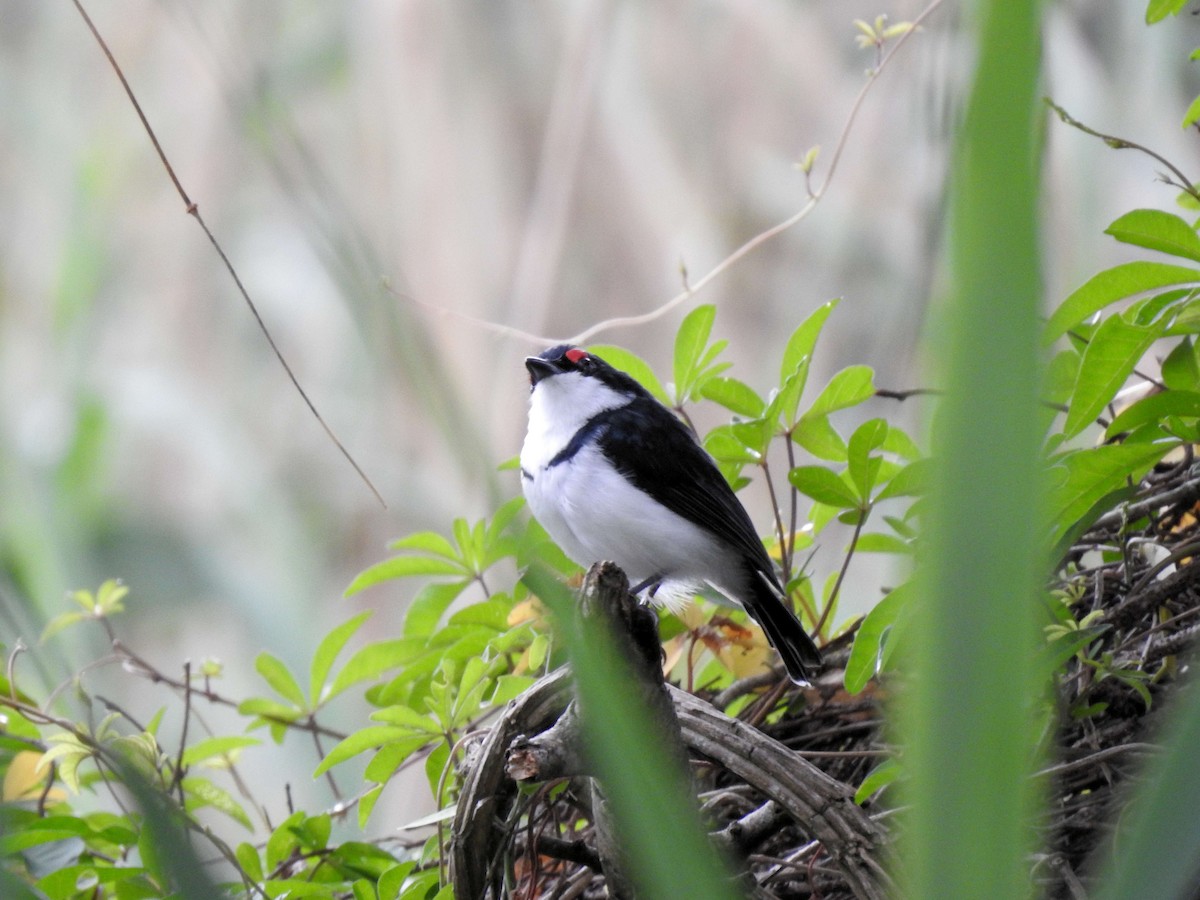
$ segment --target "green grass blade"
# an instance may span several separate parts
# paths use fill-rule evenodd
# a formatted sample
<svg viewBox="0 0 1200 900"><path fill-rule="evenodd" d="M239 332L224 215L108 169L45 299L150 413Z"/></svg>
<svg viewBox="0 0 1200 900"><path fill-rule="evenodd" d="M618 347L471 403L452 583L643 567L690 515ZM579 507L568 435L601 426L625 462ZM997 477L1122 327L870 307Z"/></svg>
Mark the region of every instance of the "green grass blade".
<svg viewBox="0 0 1200 900"><path fill-rule="evenodd" d="M900 853L906 897L1021 898L1029 894L1029 817L1032 806L1029 772L1034 755L1037 678L1033 668L1035 576L1042 561L1037 429L1039 265L1037 247L1038 148L1036 141L1039 6L1031 0L991 0L979 4L978 65L956 159L949 243L953 295L938 339L940 379L948 388L935 428L934 453L938 459L914 630L910 633L914 676L903 707L911 812L905 821Z"/></svg>
<svg viewBox="0 0 1200 900"><path fill-rule="evenodd" d="M1129 897L1180 898L1194 896L1200 867L1200 779L1196 772L1196 755L1200 742L1200 682L1193 680L1169 708L1166 730L1162 737L1166 752L1150 761L1144 782L1139 786L1128 809L1118 819L1114 843L1104 844L1092 863L1099 872L1095 900L1118 900Z"/></svg>
<svg viewBox="0 0 1200 900"><path fill-rule="evenodd" d="M556 611L573 665L577 692L589 715L584 721L586 743L603 781L628 858L632 874L640 889L638 898L668 900L731 900L736 897L728 871L724 870L702 828L686 781L671 763L656 737L657 733L644 708L634 699L639 695L621 657L606 632L575 616L575 597L548 569L534 566L524 577L530 588Z"/></svg>

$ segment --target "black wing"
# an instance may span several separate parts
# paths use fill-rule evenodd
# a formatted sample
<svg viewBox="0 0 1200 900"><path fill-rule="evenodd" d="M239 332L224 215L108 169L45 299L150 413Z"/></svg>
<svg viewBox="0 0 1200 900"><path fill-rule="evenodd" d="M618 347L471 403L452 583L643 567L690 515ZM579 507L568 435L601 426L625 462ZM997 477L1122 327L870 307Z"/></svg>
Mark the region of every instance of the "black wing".
<svg viewBox="0 0 1200 900"><path fill-rule="evenodd" d="M695 440L690 431L667 409L650 396L636 398L628 405L601 414L604 420L598 442L603 453L629 481L674 512L707 529L723 541L737 548L777 585L774 568L746 511L712 459Z"/></svg>
<svg viewBox="0 0 1200 900"><path fill-rule="evenodd" d="M670 411L649 396L637 398L624 407L599 414L587 428L589 434L596 434L599 447L624 477L672 511L712 532L718 539L742 552L749 579L747 596L735 598L742 601L750 615L762 626L772 644L779 652L792 679L803 684L822 665L820 652L796 617L781 600L782 591L772 563L746 511L710 456L699 445L688 430ZM769 584L763 584L753 572L761 572Z"/></svg>

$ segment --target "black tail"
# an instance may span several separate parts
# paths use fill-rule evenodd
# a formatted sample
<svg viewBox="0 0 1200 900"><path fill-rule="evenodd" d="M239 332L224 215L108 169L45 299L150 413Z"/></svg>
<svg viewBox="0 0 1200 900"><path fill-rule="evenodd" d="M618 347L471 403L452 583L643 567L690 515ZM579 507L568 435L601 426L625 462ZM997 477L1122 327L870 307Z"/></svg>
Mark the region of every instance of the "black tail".
<svg viewBox="0 0 1200 900"><path fill-rule="evenodd" d="M753 596L745 605L748 612L763 629L769 641L780 655L791 680L798 683L807 683L810 675L815 673L820 667L822 662L820 652L801 624L783 602L776 586L761 570L751 571Z"/></svg>

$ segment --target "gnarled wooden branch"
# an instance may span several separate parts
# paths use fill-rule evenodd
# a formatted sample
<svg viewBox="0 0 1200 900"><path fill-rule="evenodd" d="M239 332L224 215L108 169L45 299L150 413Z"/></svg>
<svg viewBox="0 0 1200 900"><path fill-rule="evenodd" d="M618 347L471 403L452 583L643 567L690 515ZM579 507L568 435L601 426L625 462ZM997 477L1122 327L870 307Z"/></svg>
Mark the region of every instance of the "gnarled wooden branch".
<svg viewBox="0 0 1200 900"><path fill-rule="evenodd" d="M889 884L878 861L884 839L884 833L853 800L853 789L827 776L791 750L747 724L728 717L707 702L674 688L663 689L656 638L648 645L644 628L634 624L638 610L615 611L623 634L634 633L631 661L649 703L665 702L664 715L676 721L686 754L713 761L769 802L765 810L744 817L744 824L727 827L713 839L718 847L741 855L782 827L795 825L820 846L843 877L846 891L857 897L883 900ZM507 896L504 879L520 852L533 852L530 843L515 840L529 807L521 801L515 780L543 780L591 774L586 751L582 745L578 711L569 700L568 675L560 670L537 683L505 711L472 758L455 817L451 850L451 873L456 896L497 899ZM600 826L591 833L613 895L627 894L619 862L605 845L609 837ZM612 588L611 575L593 569L584 590L590 601ZM593 822L604 823L603 802L594 797ZM619 582L624 604L624 577ZM538 865L525 859L522 868Z"/></svg>

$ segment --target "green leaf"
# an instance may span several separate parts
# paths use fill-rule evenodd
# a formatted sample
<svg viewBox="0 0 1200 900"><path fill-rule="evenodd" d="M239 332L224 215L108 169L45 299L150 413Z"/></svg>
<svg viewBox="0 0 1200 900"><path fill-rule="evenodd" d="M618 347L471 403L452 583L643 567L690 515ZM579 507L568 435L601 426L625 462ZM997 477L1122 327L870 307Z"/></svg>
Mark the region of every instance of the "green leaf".
<svg viewBox="0 0 1200 900"><path fill-rule="evenodd" d="M71 898L99 896L103 897L118 896L122 882L143 877L147 870L139 867L127 867L87 863L63 867L45 876L36 882L36 886L42 893L35 896L45 896L55 900Z"/></svg>
<svg viewBox="0 0 1200 900"><path fill-rule="evenodd" d="M445 537L437 532L427 531L406 536L389 544L389 549L398 550L418 550L430 555L439 556L457 562L462 562L458 549Z"/></svg>
<svg viewBox="0 0 1200 900"><path fill-rule="evenodd" d="M225 756L236 750L261 744L259 739L247 736L219 736L202 740L187 748L182 755L183 766L193 766L218 756Z"/></svg>
<svg viewBox="0 0 1200 900"><path fill-rule="evenodd" d="M306 848L312 850L321 850L327 848L332 826L331 816L327 813L322 813L305 818L295 829L297 834Z"/></svg>
<svg viewBox="0 0 1200 900"><path fill-rule="evenodd" d="M1078 377L1079 366L1082 358L1082 351L1072 346L1062 349L1052 357L1047 367L1043 381L1043 399L1045 403L1065 406L1071 395Z"/></svg>
<svg viewBox="0 0 1200 900"><path fill-rule="evenodd" d="M246 875L254 882L261 882L263 878L262 862L258 851L252 844L244 842L237 846L235 854L238 864Z"/></svg>
<svg viewBox="0 0 1200 900"><path fill-rule="evenodd" d="M739 415L754 418L762 416L766 405L763 399L749 386L737 379L730 377L713 377L704 381L699 392L702 397L717 403Z"/></svg>
<svg viewBox="0 0 1200 900"><path fill-rule="evenodd" d="M652 394L657 399L666 405L671 405L671 401L667 393L649 365L639 357L625 349L614 345L596 345L588 347L589 351L614 367L630 375Z"/></svg>
<svg viewBox="0 0 1200 900"><path fill-rule="evenodd" d="M85 821L72 816L49 816L44 818L18 819L14 822L11 818L5 822L6 830L0 837L0 856L10 856L28 848L73 837L91 837L92 831Z"/></svg>
<svg viewBox="0 0 1200 900"><path fill-rule="evenodd" d="M891 553L911 556L914 552L914 548L910 543L895 535L886 533L872 533L861 534L855 549L860 552L868 552Z"/></svg>
<svg viewBox="0 0 1200 900"><path fill-rule="evenodd" d="M504 705L519 696L537 680L533 676L505 674L499 677L496 681L494 690L488 701L490 705L497 706ZM533 664L531 656L531 667L537 669L537 664Z"/></svg>
<svg viewBox="0 0 1200 900"><path fill-rule="evenodd" d="M420 732L436 737L442 736L443 730L440 724L429 716L423 715L406 706L396 705L375 711L371 715L371 719L403 728L410 732Z"/></svg>
<svg viewBox="0 0 1200 900"><path fill-rule="evenodd" d="M857 632L845 669L844 682L846 690L855 695L862 690L881 667L889 648L885 648L885 640L894 627L913 594L911 583L905 583L888 593L864 618Z"/></svg>
<svg viewBox="0 0 1200 900"><path fill-rule="evenodd" d="M436 869L414 872L406 879L397 900L441 900L440 896L435 896L433 892L439 887L439 874Z"/></svg>
<svg viewBox="0 0 1200 900"><path fill-rule="evenodd" d="M1162 380L1170 388L1177 391L1200 391L1200 363L1197 358L1196 351L1192 338L1187 337L1177 343L1162 363Z"/></svg>
<svg viewBox="0 0 1200 900"><path fill-rule="evenodd" d="M404 618L404 637L409 638L426 638L434 633L446 610L471 582L466 580L444 583L432 583L425 585L411 602Z"/></svg>
<svg viewBox="0 0 1200 900"><path fill-rule="evenodd" d="M872 465L871 453L882 445L887 436L888 428L887 424L882 418L875 418L864 423L856 429L848 444L848 471L852 482L855 486L859 497L869 498L874 487L879 459L873 460L877 465Z"/></svg>
<svg viewBox="0 0 1200 900"><path fill-rule="evenodd" d="M328 900L332 897L339 897L340 895L331 893L330 885L308 880L308 876L292 878L281 877L271 878L268 883L269 897L283 897L289 900L298 900L311 897L320 900Z"/></svg>
<svg viewBox="0 0 1200 900"><path fill-rule="evenodd" d="M675 387L675 399L678 404L687 400L691 389L700 369L701 358L708 343L717 308L709 303L696 308L685 317L676 335L674 351L673 368Z"/></svg>
<svg viewBox="0 0 1200 900"><path fill-rule="evenodd" d="M98 615L107 616L124 611L123 601L130 589L117 579L107 579L98 589L96 597L95 609Z"/></svg>
<svg viewBox="0 0 1200 900"><path fill-rule="evenodd" d="M341 870L351 876L358 875L369 884L369 900L378 900L374 882L396 864L396 856L381 847L362 841L344 841L339 843L335 840L328 858Z"/></svg>
<svg viewBox="0 0 1200 900"><path fill-rule="evenodd" d="M1102 446L1069 452L1056 459L1056 466L1065 472L1065 478L1053 491L1053 520L1059 533L1053 537L1056 541L1062 532L1068 530L1104 496L1124 487L1128 480L1136 481L1169 450L1178 445L1177 441L1160 441L1152 443L1131 443Z"/></svg>
<svg viewBox="0 0 1200 900"><path fill-rule="evenodd" d="M855 406L874 396L873 371L869 366L857 365L848 367L835 374L813 404L803 415L802 419L820 417L837 410Z"/></svg>
<svg viewBox="0 0 1200 900"><path fill-rule="evenodd" d="M1197 292L1194 288L1183 288L1162 292L1136 301L1120 313L1121 318L1130 324L1162 327L1163 336L1171 333L1184 314L1189 312L1193 305ZM1185 323L1180 333L1190 333L1192 329L1190 325Z"/></svg>
<svg viewBox="0 0 1200 900"><path fill-rule="evenodd" d="M497 632L502 632L508 630L508 618L512 605L506 596L497 594L488 600L466 606L453 613L448 624L462 626L466 625L479 626Z"/></svg>
<svg viewBox="0 0 1200 900"><path fill-rule="evenodd" d="M471 563L477 556L476 536L465 518L458 517L453 521L452 526L454 537L460 549L463 560L463 570L469 572L472 568Z"/></svg>
<svg viewBox="0 0 1200 900"><path fill-rule="evenodd" d="M299 844L298 838L293 829L303 821L304 812L295 812L277 826L267 840L265 851L267 869L274 870L284 861Z"/></svg>
<svg viewBox="0 0 1200 900"><path fill-rule="evenodd" d="M921 458L922 454L916 443L905 431L894 424L889 423L886 437L882 445L883 449L905 460L913 461Z"/></svg>
<svg viewBox="0 0 1200 900"><path fill-rule="evenodd" d="M1154 209L1140 209L1125 214L1112 223L1105 232L1121 242L1150 249L1200 262L1200 238L1192 227L1177 215Z"/></svg>
<svg viewBox="0 0 1200 900"><path fill-rule="evenodd" d="M1101 323L1085 350L1063 430L1065 437L1072 437L1094 422L1107 404L1111 402L1141 358L1161 333L1159 328L1131 325L1118 316L1111 316Z"/></svg>
<svg viewBox="0 0 1200 900"><path fill-rule="evenodd" d="M796 371L812 355L816 342L823 327L830 314L841 300L834 299L820 306L804 320L791 335L785 348L781 363L780 378L781 383Z"/></svg>
<svg viewBox="0 0 1200 900"><path fill-rule="evenodd" d="M856 792L854 798L855 802L861 805L878 792L896 781L903 772L896 759L886 759L865 777Z"/></svg>
<svg viewBox="0 0 1200 900"><path fill-rule="evenodd" d="M732 434L752 453L760 460L765 453L774 435L775 430L773 421L765 419L755 419L732 423L729 427Z"/></svg>
<svg viewBox="0 0 1200 900"><path fill-rule="evenodd" d="M463 668L462 675L457 680L457 694L455 698L454 711L455 725L461 711L472 706L472 713L477 710L481 701L483 689L490 685L486 679L489 664L481 657L469 659ZM471 700L471 696L477 693L477 699Z"/></svg>
<svg viewBox="0 0 1200 900"><path fill-rule="evenodd" d="M522 495L509 500L500 506L492 516L487 528L486 541L489 547L495 544L505 530L525 505L525 500Z"/></svg>
<svg viewBox="0 0 1200 900"><path fill-rule="evenodd" d="M791 430L795 424L800 401L802 397L810 367L810 357L804 357L797 365L794 371L784 378L778 391L774 393L763 416L774 422L780 422L785 430Z"/></svg>
<svg viewBox="0 0 1200 900"><path fill-rule="evenodd" d="M328 696L333 696L360 682L376 678L389 669L400 667L419 657L428 647L427 641L422 638L402 638L368 644L356 652L339 672L335 679Z"/></svg>
<svg viewBox="0 0 1200 900"><path fill-rule="evenodd" d="M739 438L731 425L724 425L714 429L704 438L703 445L706 451L718 461L736 463L740 465L755 464L761 459L761 455L752 450Z"/></svg>
<svg viewBox="0 0 1200 900"><path fill-rule="evenodd" d="M460 563L434 557L412 556L401 556L392 558L376 564L361 572L344 592L344 596L349 597L368 587L393 579L417 576L450 575L460 576L471 573Z"/></svg>
<svg viewBox="0 0 1200 900"><path fill-rule="evenodd" d="M1103 308L1115 302L1166 286L1200 283L1200 270L1164 263L1138 261L1120 265L1100 272L1066 298L1049 319L1044 332L1044 340L1048 345Z"/></svg>
<svg viewBox="0 0 1200 900"><path fill-rule="evenodd" d="M528 657L529 665L532 670L539 670L548 657L552 648L552 644L549 636L545 634L536 634L529 647Z"/></svg>
<svg viewBox="0 0 1200 900"><path fill-rule="evenodd" d="M257 671L280 696L294 704L297 709L307 710L307 702L304 694L296 680L283 662L268 652L264 651L256 659L255 666Z"/></svg>
<svg viewBox="0 0 1200 900"><path fill-rule="evenodd" d="M879 501L902 496L923 496L927 494L934 475L934 465L932 460L924 458L914 460L901 468L887 483L874 500Z"/></svg>
<svg viewBox="0 0 1200 900"><path fill-rule="evenodd" d="M377 782L385 785L405 762L415 753L430 745L431 739L427 734L410 732L407 736L393 740L380 747L367 764L364 770L364 778L369 782Z"/></svg>
<svg viewBox="0 0 1200 900"><path fill-rule="evenodd" d="M415 736L411 728L381 725L361 728L334 746L318 766L313 774L314 779L320 776L333 767L369 749L374 749L398 740L412 740ZM429 739L420 735L417 746L423 746Z"/></svg>
<svg viewBox="0 0 1200 900"><path fill-rule="evenodd" d="M268 720L281 720L287 722L292 722L298 719L303 713L300 709L282 704L276 701L265 698L250 698L238 704L238 712L245 716L258 716Z"/></svg>
<svg viewBox="0 0 1200 900"><path fill-rule="evenodd" d="M252 832L253 826L244 809L228 792L204 778L192 777L184 777L181 782L187 800L184 807L190 812L201 807L210 807L218 810Z"/></svg>
<svg viewBox="0 0 1200 900"><path fill-rule="evenodd" d="M1096 873L1095 890L1090 893L1097 900L1123 900L1130 897L1180 898L1196 896L1197 835L1195 813L1200 803L1200 779L1196 778L1195 753L1200 741L1200 683L1190 679L1181 684L1177 694L1171 698L1170 716L1157 729L1155 753L1148 755L1138 779L1137 792L1112 823L1113 829L1093 853L1089 870Z"/></svg>
<svg viewBox="0 0 1200 900"><path fill-rule="evenodd" d="M78 611L69 611L56 616L47 623L40 637L39 642L44 643L63 630L81 621L95 619L94 614Z"/></svg>
<svg viewBox="0 0 1200 900"><path fill-rule="evenodd" d="M1180 126L1185 130L1194 125L1200 120L1200 96L1198 96L1189 104Z"/></svg>
<svg viewBox="0 0 1200 900"><path fill-rule="evenodd" d="M1146 11L1145 20L1147 25L1155 24L1169 16L1177 16L1187 4L1187 0L1149 0Z"/></svg>
<svg viewBox="0 0 1200 900"><path fill-rule="evenodd" d="M814 456L833 462L845 462L848 457L848 450L845 442L830 420L828 416L811 417L806 414L796 425L792 433L793 440Z"/></svg>
<svg viewBox="0 0 1200 900"><path fill-rule="evenodd" d="M1200 417L1200 392L1192 391L1171 390L1166 392L1149 395L1136 402L1120 413L1113 421L1105 433L1107 438L1131 430L1148 423L1159 423L1168 416Z"/></svg>
<svg viewBox="0 0 1200 900"><path fill-rule="evenodd" d="M857 508L860 504L860 498L844 480L831 470L821 466L810 465L797 467L789 472L789 482L807 496L820 503L839 508Z"/></svg>
<svg viewBox="0 0 1200 900"><path fill-rule="evenodd" d="M322 640L314 654L310 669L310 703L314 709L325 699L322 695L325 684L334 662L348 641L367 619L372 615L372 611L368 610L353 617L331 630Z"/></svg>
<svg viewBox="0 0 1200 900"><path fill-rule="evenodd" d="M378 895L381 900L392 900L399 897L401 888L405 880L415 867L415 862L404 862L394 866L383 873L380 877L377 884Z"/></svg>

